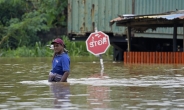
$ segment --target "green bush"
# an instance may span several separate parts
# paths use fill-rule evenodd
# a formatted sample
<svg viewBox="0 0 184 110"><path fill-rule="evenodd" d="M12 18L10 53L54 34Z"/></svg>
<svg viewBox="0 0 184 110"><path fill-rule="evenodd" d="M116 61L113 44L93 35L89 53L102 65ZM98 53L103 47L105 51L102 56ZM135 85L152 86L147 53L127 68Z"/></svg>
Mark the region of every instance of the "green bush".
<svg viewBox="0 0 184 110"><path fill-rule="evenodd" d="M0 52L0 56L3 57L51 57L53 54L53 50L52 50L46 45L42 45L41 42L36 42L34 46L32 47L33 46L27 47L25 46L19 47L16 49L1 50ZM89 56L93 57L94 55L88 52L86 48L86 45L84 41L76 42L70 41L67 36L63 36L61 37L65 43L66 47L69 52L68 54L71 56ZM112 46L110 46L110 47L106 52L104 55L107 56L111 56L113 52L112 51ZM50 45L51 41L50 41L46 44Z"/></svg>

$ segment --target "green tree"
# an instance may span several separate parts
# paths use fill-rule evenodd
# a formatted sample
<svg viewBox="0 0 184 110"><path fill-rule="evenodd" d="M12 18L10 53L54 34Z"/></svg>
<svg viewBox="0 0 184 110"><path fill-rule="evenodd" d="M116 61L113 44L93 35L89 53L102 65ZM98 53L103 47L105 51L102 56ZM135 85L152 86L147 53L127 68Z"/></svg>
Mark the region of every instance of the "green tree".
<svg viewBox="0 0 184 110"><path fill-rule="evenodd" d="M8 49L12 49L23 46L34 46L36 42L40 42L40 38L37 35L38 32L45 31L49 31L50 28L60 26L66 26L66 19L65 15L66 15L67 0L0 0L0 48Z"/></svg>

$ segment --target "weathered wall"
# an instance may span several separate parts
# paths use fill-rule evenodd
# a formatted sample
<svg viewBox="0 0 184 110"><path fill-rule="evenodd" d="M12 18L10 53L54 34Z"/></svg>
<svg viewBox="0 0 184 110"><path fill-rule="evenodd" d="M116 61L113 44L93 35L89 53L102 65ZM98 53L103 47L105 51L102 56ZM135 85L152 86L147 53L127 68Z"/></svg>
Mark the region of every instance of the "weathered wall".
<svg viewBox="0 0 184 110"><path fill-rule="evenodd" d="M132 0L68 0L68 31L67 31L69 34L84 35L87 33L89 33L94 32L94 28L97 27L99 31L102 31L108 33L112 33L115 35L122 35L124 31L125 27L116 27L114 24L111 28L109 25L109 21L116 17L117 17L118 14L123 14L132 13Z"/></svg>
<svg viewBox="0 0 184 110"><path fill-rule="evenodd" d="M68 22L67 33L70 34L75 34L81 36L85 36L87 32L88 33L94 32L95 27L99 28L97 29L106 33L111 33L115 36L121 36L126 34L125 32L126 28L124 27L118 27L114 24L111 28L109 25L109 21L117 17L118 13L119 15L126 14L152 14L161 13L174 10L177 9L181 10L184 9L184 0L68 0ZM140 33L135 34L135 37L150 37L161 38L159 37L168 38L172 38L173 29L171 28L159 28L155 31L147 31L147 33L141 34L143 33L138 34ZM180 38L182 33L183 33L181 28L178 28L178 32L179 36Z"/></svg>

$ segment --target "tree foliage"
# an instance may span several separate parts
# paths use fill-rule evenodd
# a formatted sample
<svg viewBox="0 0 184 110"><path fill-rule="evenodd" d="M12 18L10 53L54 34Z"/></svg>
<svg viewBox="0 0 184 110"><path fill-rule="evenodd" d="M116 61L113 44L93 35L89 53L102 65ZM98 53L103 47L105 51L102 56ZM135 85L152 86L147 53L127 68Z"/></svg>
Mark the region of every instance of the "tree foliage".
<svg viewBox="0 0 184 110"><path fill-rule="evenodd" d="M9 49L13 49L22 46L32 46L36 44L34 43L40 41L40 39L37 35L38 32L45 31L49 31L49 29L53 27L66 26L66 14L67 0L0 0L0 48Z"/></svg>

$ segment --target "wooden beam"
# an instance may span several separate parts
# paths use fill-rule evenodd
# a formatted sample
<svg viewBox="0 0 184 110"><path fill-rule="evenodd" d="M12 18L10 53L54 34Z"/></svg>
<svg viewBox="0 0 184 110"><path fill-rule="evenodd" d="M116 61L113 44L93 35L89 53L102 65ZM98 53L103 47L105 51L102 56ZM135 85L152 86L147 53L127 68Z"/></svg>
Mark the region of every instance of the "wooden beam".
<svg viewBox="0 0 184 110"><path fill-rule="evenodd" d="M127 43L128 45L128 52L132 51L131 50L131 27L128 27L127 37L128 39Z"/></svg>
<svg viewBox="0 0 184 110"><path fill-rule="evenodd" d="M173 37L173 52L176 52L177 50L177 24L174 24Z"/></svg>
<svg viewBox="0 0 184 110"><path fill-rule="evenodd" d="M183 53L184 51L184 23L183 25Z"/></svg>
<svg viewBox="0 0 184 110"><path fill-rule="evenodd" d="M178 27L183 27L184 21L184 20L160 20L154 19L156 20L144 20L140 21L138 20L124 21L118 21L116 24L116 26L124 26L129 27L140 26L145 27L143 26L148 27L152 27L150 26L159 27L173 27L173 23L174 24L176 23Z"/></svg>

